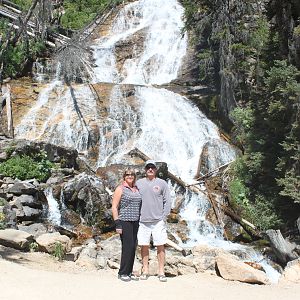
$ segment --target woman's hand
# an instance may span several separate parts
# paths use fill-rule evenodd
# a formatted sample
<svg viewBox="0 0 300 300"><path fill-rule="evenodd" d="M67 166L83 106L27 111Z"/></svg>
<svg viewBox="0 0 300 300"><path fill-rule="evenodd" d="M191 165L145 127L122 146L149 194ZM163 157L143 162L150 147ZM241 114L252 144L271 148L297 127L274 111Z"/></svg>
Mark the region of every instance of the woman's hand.
<svg viewBox="0 0 300 300"><path fill-rule="evenodd" d="M120 220L118 219L115 220L116 231L118 234L122 234L122 224Z"/></svg>

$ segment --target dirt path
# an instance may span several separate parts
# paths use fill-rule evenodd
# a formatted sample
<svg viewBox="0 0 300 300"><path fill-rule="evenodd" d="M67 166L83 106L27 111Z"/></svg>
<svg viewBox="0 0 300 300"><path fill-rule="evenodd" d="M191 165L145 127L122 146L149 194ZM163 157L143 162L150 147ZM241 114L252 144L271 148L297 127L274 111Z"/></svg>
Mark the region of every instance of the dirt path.
<svg viewBox="0 0 300 300"><path fill-rule="evenodd" d="M174 278L169 278L167 283L160 283L156 277L151 277L146 281L131 282L127 283L116 279L116 270L84 271L71 262L58 262L49 255L38 253L25 254L15 251L8 254L0 251L0 276L0 300L12 300L16 299L31 300L63 299L67 300L100 299L162 299L166 300L171 299L194 300L192 299L211 300L217 299L244 300L250 299L261 300L273 300L298 299L300 292L300 285L294 284L282 284L263 286L246 284L227 281L215 276L204 274L187 275Z"/></svg>

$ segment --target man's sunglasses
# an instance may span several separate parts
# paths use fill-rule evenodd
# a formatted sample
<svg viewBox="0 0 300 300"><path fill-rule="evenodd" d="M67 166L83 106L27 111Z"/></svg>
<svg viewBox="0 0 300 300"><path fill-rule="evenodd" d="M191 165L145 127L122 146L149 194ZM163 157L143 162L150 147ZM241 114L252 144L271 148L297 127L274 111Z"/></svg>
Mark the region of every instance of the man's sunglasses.
<svg viewBox="0 0 300 300"><path fill-rule="evenodd" d="M144 168L147 170L152 169L153 170L157 168L153 165L148 165Z"/></svg>

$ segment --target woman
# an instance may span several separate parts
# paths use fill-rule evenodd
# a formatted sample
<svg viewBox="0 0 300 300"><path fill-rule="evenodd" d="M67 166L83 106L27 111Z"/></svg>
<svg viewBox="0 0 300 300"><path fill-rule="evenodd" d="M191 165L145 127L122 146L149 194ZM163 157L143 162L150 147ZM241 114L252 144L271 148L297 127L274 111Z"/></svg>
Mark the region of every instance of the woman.
<svg viewBox="0 0 300 300"><path fill-rule="evenodd" d="M112 213L116 228L116 232L120 234L122 244L122 248L120 268L118 274L118 278L124 281L138 280L138 277L132 274L133 267L137 242L137 234L139 225L139 221L141 202L141 196L135 184L136 176L134 169L126 169L123 175L123 183L117 187L114 193L112 203Z"/></svg>

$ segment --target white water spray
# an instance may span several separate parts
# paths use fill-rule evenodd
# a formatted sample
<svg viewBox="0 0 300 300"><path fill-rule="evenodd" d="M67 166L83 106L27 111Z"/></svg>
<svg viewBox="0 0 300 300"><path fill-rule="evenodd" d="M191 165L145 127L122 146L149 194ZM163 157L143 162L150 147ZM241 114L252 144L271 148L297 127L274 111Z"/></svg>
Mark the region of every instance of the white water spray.
<svg viewBox="0 0 300 300"><path fill-rule="evenodd" d="M48 218L51 223L55 225L60 225L61 223L61 215L58 202L57 201L54 197L52 192L52 188L47 188L44 192L48 202Z"/></svg>

